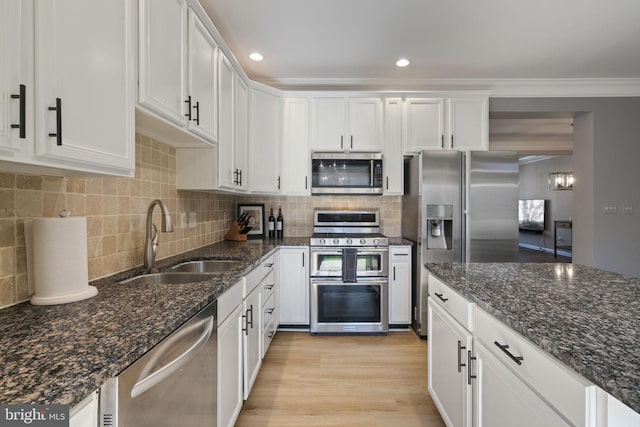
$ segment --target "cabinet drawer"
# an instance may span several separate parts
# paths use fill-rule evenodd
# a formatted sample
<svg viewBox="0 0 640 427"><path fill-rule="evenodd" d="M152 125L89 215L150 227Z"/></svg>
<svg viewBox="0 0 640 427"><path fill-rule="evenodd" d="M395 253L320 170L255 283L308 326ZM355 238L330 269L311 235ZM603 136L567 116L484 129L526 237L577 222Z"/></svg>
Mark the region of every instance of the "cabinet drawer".
<svg viewBox="0 0 640 427"><path fill-rule="evenodd" d="M390 247L390 262L411 262L411 246L399 246L395 247Z"/></svg>
<svg viewBox="0 0 640 427"><path fill-rule="evenodd" d="M245 275L245 285L243 295L244 298L254 290L261 282L262 276L263 278L262 271L262 265L260 264Z"/></svg>
<svg viewBox="0 0 640 427"><path fill-rule="evenodd" d="M274 254L267 256L262 262L262 273L263 277L264 277L272 271L274 270L275 265Z"/></svg>
<svg viewBox="0 0 640 427"><path fill-rule="evenodd" d="M236 307L242 303L243 298L244 278L242 278L234 284L226 290L225 290L223 294L218 297L218 324L220 324L234 311Z"/></svg>
<svg viewBox="0 0 640 427"><path fill-rule="evenodd" d="M262 280L263 304L275 293L276 286L275 281L275 274L273 270Z"/></svg>
<svg viewBox="0 0 640 427"><path fill-rule="evenodd" d="M265 298L262 309L263 311L263 325L269 324L276 313L275 296L274 294L269 295L271 296Z"/></svg>
<svg viewBox="0 0 640 427"><path fill-rule="evenodd" d="M271 323L267 324L268 325L264 328L263 337L263 347L262 345L263 352L262 356L263 358L276 332L276 323L277 322L273 321Z"/></svg>
<svg viewBox="0 0 640 427"><path fill-rule="evenodd" d="M561 414L575 425L586 425L585 416L595 408L596 387L545 353L519 334L482 310L475 309L475 337L487 347L505 365L531 387ZM521 357L520 364L511 358L507 352L517 358ZM503 349L498 347L499 343Z"/></svg>
<svg viewBox="0 0 640 427"><path fill-rule="evenodd" d="M474 304L470 302L465 298L454 291L433 275L429 275L429 297L435 301L457 320L461 324L466 327L469 331L473 331L473 310Z"/></svg>

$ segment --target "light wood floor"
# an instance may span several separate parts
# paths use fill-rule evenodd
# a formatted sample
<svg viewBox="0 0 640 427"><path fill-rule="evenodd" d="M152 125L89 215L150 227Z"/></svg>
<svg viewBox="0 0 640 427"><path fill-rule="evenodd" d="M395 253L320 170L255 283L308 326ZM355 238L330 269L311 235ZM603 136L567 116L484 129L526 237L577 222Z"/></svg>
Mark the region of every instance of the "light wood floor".
<svg viewBox="0 0 640 427"><path fill-rule="evenodd" d="M420 427L445 426L427 391L427 360L426 341L418 339L412 331L393 332L386 336L312 336L306 332L289 332L279 331L271 344L249 398L245 403L236 425L240 427L288 426L295 427Z"/></svg>

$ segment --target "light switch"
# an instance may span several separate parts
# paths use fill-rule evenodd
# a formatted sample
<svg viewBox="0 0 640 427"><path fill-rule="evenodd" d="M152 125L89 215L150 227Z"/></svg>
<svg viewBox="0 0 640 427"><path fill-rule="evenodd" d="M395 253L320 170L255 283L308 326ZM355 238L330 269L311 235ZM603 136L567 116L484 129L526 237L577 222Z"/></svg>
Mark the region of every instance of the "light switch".
<svg viewBox="0 0 640 427"><path fill-rule="evenodd" d="M617 214L618 212L618 206L615 204L605 204L604 207L603 212L604 210L604 214Z"/></svg>
<svg viewBox="0 0 640 427"><path fill-rule="evenodd" d="M196 228L196 212L190 212L189 215L189 228Z"/></svg>
<svg viewBox="0 0 640 427"><path fill-rule="evenodd" d="M187 228L188 223L187 222L187 213L185 212L181 212L180 215L180 228L185 229L183 228Z"/></svg>
<svg viewBox="0 0 640 427"><path fill-rule="evenodd" d="M632 215L633 213L633 205L630 203L624 203L622 206L622 210L623 214L628 215Z"/></svg>

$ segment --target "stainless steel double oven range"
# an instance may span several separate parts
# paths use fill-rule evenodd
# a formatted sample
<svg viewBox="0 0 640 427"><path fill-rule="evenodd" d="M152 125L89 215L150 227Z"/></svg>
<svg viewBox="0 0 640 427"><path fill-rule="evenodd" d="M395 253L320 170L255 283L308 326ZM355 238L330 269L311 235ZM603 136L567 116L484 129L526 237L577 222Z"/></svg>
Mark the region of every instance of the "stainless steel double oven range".
<svg viewBox="0 0 640 427"><path fill-rule="evenodd" d="M315 210L314 215L314 233L310 240L310 333L315 334L342 334L347 333L384 334L388 333L388 239L380 233L379 211L327 210Z"/></svg>

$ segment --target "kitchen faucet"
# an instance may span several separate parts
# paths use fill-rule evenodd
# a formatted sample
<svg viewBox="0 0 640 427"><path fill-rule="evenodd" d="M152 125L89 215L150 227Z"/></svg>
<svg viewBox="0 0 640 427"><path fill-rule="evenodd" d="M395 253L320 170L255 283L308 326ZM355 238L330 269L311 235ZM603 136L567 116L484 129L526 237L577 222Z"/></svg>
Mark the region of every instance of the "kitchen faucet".
<svg viewBox="0 0 640 427"><path fill-rule="evenodd" d="M146 238L144 256L144 267L149 270L153 267L157 250L158 242L158 232L157 228L153 223L153 210L156 205L160 206L162 213L162 232L173 232L173 229L171 217L165 204L160 199L155 199L150 204L147 212L146 225Z"/></svg>

